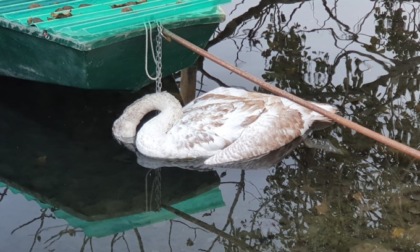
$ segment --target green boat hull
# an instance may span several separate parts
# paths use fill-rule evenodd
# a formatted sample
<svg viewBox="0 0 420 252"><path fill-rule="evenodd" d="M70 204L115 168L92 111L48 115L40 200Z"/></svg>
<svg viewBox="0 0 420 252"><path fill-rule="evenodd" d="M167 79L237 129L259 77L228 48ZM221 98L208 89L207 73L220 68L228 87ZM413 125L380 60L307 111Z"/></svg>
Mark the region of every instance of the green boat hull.
<svg viewBox="0 0 420 252"><path fill-rule="evenodd" d="M152 76L156 75L154 62L149 44L149 53L146 53L146 27L152 28L154 32L153 41L157 32L156 26L159 24L199 46L204 47L220 22L224 21L225 15L219 6L230 0L143 0L126 2L122 0L85 0L82 5L79 0L68 0L61 2L46 0L2 0L0 6L0 75L87 89L109 89L132 90L140 89L152 82L147 76L145 68L145 55L148 55L147 67ZM197 60L197 55L176 43L163 40L162 76L166 76L192 65Z"/></svg>
<svg viewBox="0 0 420 252"><path fill-rule="evenodd" d="M145 73L145 34L141 35L87 51L83 51L13 30L0 27L0 50L3 54L0 60L0 74L12 77L87 89L105 89L134 90L142 88L152 82ZM164 39L163 44L162 75L166 76L194 64L197 58L196 54L174 42L169 42ZM176 28L173 32L203 48L219 24L215 23ZM155 65L149 49L148 66L149 73L155 77Z"/></svg>

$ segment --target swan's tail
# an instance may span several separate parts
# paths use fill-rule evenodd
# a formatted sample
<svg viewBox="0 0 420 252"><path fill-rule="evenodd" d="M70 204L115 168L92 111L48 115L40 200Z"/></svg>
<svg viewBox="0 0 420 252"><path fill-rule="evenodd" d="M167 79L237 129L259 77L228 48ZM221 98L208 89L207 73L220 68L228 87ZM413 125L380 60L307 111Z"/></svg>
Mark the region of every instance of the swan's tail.
<svg viewBox="0 0 420 252"><path fill-rule="evenodd" d="M338 109L334 106L328 104L312 102L311 103L323 109L332 113L336 114L338 113ZM320 114L314 111L312 111L311 114L313 121L317 121L332 122L332 120L331 119Z"/></svg>

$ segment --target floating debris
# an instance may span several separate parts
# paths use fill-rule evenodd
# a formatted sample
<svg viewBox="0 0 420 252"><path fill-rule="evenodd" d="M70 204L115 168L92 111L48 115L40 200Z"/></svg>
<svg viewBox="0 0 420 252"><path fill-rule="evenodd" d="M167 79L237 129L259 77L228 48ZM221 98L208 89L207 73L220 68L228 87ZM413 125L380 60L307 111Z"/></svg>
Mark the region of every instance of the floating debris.
<svg viewBox="0 0 420 252"><path fill-rule="evenodd" d="M359 191L360 192L357 192L353 194L352 195L352 199L356 200L357 202L362 203L364 201L364 197L363 193Z"/></svg>
<svg viewBox="0 0 420 252"><path fill-rule="evenodd" d="M329 204L328 203L326 199L324 198L322 202L319 204L315 206L316 213L319 215L326 215L330 210Z"/></svg>
<svg viewBox="0 0 420 252"><path fill-rule="evenodd" d="M93 4L80 4L79 7L80 8L91 6Z"/></svg>
<svg viewBox="0 0 420 252"><path fill-rule="evenodd" d="M37 157L35 160L35 165L39 167L42 167L46 165L47 163L47 156L45 155L44 155Z"/></svg>
<svg viewBox="0 0 420 252"><path fill-rule="evenodd" d="M28 25L34 25L36 23L43 22L43 20L37 17L33 18L29 18L27 21Z"/></svg>
<svg viewBox="0 0 420 252"><path fill-rule="evenodd" d="M283 12L282 14L281 12L280 18L281 16L281 22L284 23L287 21L286 17Z"/></svg>
<svg viewBox="0 0 420 252"><path fill-rule="evenodd" d="M192 238L188 238L186 244L188 246L193 246L194 244L193 240L190 239Z"/></svg>
<svg viewBox="0 0 420 252"><path fill-rule="evenodd" d="M391 233L391 238L398 239L403 238L406 232L406 230L405 229L400 227L396 227L395 229L394 227Z"/></svg>
<svg viewBox="0 0 420 252"><path fill-rule="evenodd" d="M408 240L417 244L420 243L420 226L418 225L413 225L413 226L407 229L405 229L401 227L397 227L393 228L391 234L391 238L398 239L404 239Z"/></svg>
<svg viewBox="0 0 420 252"><path fill-rule="evenodd" d="M42 7L41 5L37 3L34 3L30 5L29 8L30 9Z"/></svg>
<svg viewBox="0 0 420 252"><path fill-rule="evenodd" d="M119 8L123 7L136 5L141 4L147 2L147 0L142 0L138 1L132 1L121 4L115 4L110 7L114 8Z"/></svg>

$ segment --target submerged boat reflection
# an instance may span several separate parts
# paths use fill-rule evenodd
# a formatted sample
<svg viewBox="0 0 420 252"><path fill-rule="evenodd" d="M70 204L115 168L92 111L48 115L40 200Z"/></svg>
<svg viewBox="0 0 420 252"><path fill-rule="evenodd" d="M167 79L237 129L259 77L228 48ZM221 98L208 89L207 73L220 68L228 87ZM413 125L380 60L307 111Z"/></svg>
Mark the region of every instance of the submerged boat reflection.
<svg viewBox="0 0 420 252"><path fill-rule="evenodd" d="M82 228L87 236L103 236L175 217L173 213L155 207L154 202L172 206L186 213L194 213L216 208L224 205L218 186L221 180L215 171L201 172L172 168L162 169L159 173L142 168L137 165L132 155L114 141L109 130L115 117L109 103L110 98L115 100L114 107L125 106L124 95L108 92L90 92L65 88L21 83L20 85L1 85L0 90L0 171L0 187L9 187L11 191L24 195L27 199L37 201L42 208L52 209L56 217L65 219L71 226Z"/></svg>
<svg viewBox="0 0 420 252"><path fill-rule="evenodd" d="M73 184L69 185L68 179L64 179L59 187L54 185L55 189L49 188L46 192L47 185L35 187L31 181L44 180L46 184L48 179L41 175L37 177L26 177L24 172L19 176L20 169L14 169L17 175L13 180L4 178L3 175L5 166L3 164L0 169L1 180L6 181L5 183L0 182L0 188L7 188L13 193L23 195L27 200L36 201L42 209L49 209L53 212L55 217L65 220L71 227L82 229L86 236L93 237L102 237L163 221L178 217L165 209L150 207L156 200L160 200L159 204L167 204L187 214L192 214L225 206L219 188L219 178L215 172L197 172L170 168L162 170L159 187L145 187L144 177L150 177L146 170L140 169L144 178L126 171L123 183L131 186L121 186L117 183L112 183L105 177L88 180L79 180L75 179ZM67 175L74 178L78 171Z"/></svg>

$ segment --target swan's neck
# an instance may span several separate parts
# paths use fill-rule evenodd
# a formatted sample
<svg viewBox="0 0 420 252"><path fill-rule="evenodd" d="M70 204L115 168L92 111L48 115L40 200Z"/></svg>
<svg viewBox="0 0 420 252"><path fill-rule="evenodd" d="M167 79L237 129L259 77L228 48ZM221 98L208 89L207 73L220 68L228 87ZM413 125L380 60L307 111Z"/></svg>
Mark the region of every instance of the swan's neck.
<svg viewBox="0 0 420 252"><path fill-rule="evenodd" d="M169 130L182 116L182 107L176 98L166 92L147 95L139 99L125 109L122 115L114 122L113 131L114 136L120 141L127 144L134 144L134 139L136 139L136 147L144 148L142 144L146 142L147 146L163 144L166 134ZM152 111L159 111L160 113L143 125L137 133L136 128L145 115Z"/></svg>

